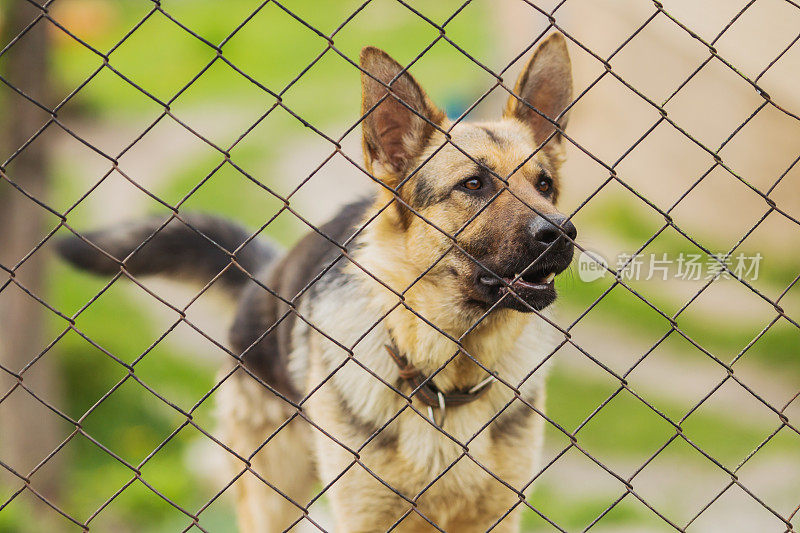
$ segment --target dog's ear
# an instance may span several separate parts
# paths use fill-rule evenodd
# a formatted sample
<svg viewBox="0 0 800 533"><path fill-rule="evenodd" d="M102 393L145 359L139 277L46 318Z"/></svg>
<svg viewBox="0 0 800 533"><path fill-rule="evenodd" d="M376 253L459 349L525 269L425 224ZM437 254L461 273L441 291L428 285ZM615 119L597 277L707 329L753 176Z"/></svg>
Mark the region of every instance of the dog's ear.
<svg viewBox="0 0 800 533"><path fill-rule="evenodd" d="M366 169L378 177L394 182L399 180L424 147L436 129L433 125L442 125L446 115L434 105L411 75L403 71L403 67L382 50L372 47L366 47L361 51L360 62L362 71L362 114L368 114L363 122L363 144Z"/></svg>
<svg viewBox="0 0 800 533"><path fill-rule="evenodd" d="M542 144L555 129L553 122L558 123L559 129L563 131L567 123L567 114L558 118L572 101L573 88L571 66L565 39L561 33L553 33L538 46L523 69L514 89L515 96L510 94L504 114L505 117L518 119L529 126L533 131L536 142ZM557 132L552 139L558 146L563 139L561 133ZM519 98L546 116L546 118L520 100Z"/></svg>

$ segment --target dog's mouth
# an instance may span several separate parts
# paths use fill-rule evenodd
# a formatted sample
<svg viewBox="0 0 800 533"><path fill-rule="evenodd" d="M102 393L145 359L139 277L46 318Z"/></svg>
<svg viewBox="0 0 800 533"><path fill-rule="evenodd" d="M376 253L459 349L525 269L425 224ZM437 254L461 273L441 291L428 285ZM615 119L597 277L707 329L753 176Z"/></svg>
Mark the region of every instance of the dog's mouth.
<svg viewBox="0 0 800 533"><path fill-rule="evenodd" d="M518 273L508 277L500 277L488 274L479 275L478 282L488 287L499 287L501 291L511 289L515 291L519 289L523 291L552 289L556 275L556 271L541 269L529 269L522 273Z"/></svg>
<svg viewBox="0 0 800 533"><path fill-rule="evenodd" d="M505 273L495 271L494 273L484 269L477 275L476 284L477 294L482 295L479 299L490 305L496 305L499 301L499 306L525 312L538 311L546 308L556 300L555 277L564 270L567 265L555 265L551 263L543 266L536 265L528 268L521 272Z"/></svg>

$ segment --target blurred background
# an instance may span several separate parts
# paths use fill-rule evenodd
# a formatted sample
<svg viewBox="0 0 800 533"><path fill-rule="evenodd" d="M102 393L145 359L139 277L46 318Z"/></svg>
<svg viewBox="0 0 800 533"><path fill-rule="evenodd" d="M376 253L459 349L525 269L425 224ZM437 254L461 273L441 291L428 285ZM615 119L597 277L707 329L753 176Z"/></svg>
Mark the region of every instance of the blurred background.
<svg viewBox="0 0 800 533"><path fill-rule="evenodd" d="M0 531L78 531L82 528L58 511L101 532L181 532L193 522L175 506L197 513L205 531L236 531L229 491L215 497L228 483L219 448L175 409L192 410L194 423L214 435L214 377L229 355L182 321L176 310L187 306L197 291L146 280L145 287L82 275L53 260L52 239L68 233L60 218L79 231L151 213L169 217L170 207L224 214L255 230L277 215L263 233L287 246L374 185L321 135L341 141L343 153L360 162L360 72L328 46L329 35L340 52L355 62L362 46L375 44L406 65L432 44L410 70L451 118L459 116L496 83L481 64L512 84L532 42L548 27L548 12L569 36L578 101L571 111L561 210L573 214L582 246L602 255L614 269L620 254L697 254L737 252L764 257L751 289L734 279L686 280L671 276L615 283L611 275L586 283L575 270L560 279L560 323L576 343L607 369L570 345L557 352L548 390L547 414L617 478L572 446L563 431L548 425L545 461L559 458L532 482L530 504L566 531L643 532L675 530L665 519L688 531L783 531L800 525L800 399L800 329L790 321L800 316L800 195L799 46L800 6L788 0L669 0L659 4L629 0L504 1L286 0L281 3L250 0L56 0L48 3L49 20L30 2L11 0L0 5L0 369ZM206 293L188 306L187 318L211 338L223 344L231 310ZM469 120L497 117L508 93L495 89L470 112ZM525 532L557 530L535 513L525 511ZM444 40L432 23L445 26L446 37L472 56L472 60ZM324 500L311 508L325 524ZM272 192L289 198L295 217ZM121 363L135 364L135 381ZM30 100L57 111L54 118Z"/></svg>

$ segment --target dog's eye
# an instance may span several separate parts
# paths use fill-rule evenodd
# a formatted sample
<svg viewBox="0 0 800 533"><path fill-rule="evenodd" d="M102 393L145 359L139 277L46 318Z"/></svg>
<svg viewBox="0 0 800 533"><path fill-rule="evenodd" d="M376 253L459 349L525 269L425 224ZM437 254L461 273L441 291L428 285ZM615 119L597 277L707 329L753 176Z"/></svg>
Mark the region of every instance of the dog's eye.
<svg viewBox="0 0 800 533"><path fill-rule="evenodd" d="M551 190L552 186L552 179L545 175L541 175L538 180L536 186L537 190L542 193L547 193Z"/></svg>
<svg viewBox="0 0 800 533"><path fill-rule="evenodd" d="M483 184L480 179L476 177L472 177L467 179L460 184L466 189L474 191L482 188Z"/></svg>

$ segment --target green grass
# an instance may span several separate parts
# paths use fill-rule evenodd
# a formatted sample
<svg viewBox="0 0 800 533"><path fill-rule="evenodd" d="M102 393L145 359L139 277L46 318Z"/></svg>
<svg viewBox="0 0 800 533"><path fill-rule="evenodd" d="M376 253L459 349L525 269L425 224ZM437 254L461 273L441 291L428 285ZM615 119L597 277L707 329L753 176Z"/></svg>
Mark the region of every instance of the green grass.
<svg viewBox="0 0 800 533"><path fill-rule="evenodd" d="M727 320L724 315L696 311L690 305L676 320L681 331L713 355L725 362L733 361L768 323L769 319L751 320L744 324L739 320ZM631 335L654 341L672 329L669 320L624 286L616 285L587 316L587 320L599 317ZM648 223L647 218L620 199L596 204L583 223L599 225L617 241L634 251L650 238L659 227ZM800 360L797 356L797 348L800 344L800 330L782 318L745 352L744 357L767 368L778 368L800 377ZM800 273L800 263L790 254L771 253L763 261L759 279L753 284L770 298L779 293ZM611 284L610 277L590 283L582 282L575 276L558 278L563 304L575 317L593 304ZM627 282L641 296L667 316L671 316L686 303L687 298L676 297L668 287L655 282ZM699 248L676 232L669 230L663 233L645 249L643 253L667 254L671 259L681 254L703 253ZM713 252L725 249L725 245L702 235L695 235L698 241ZM769 311L770 305L752 294L746 294L754 303L761 317ZM703 353L688 344L683 353L689 356ZM748 240L740 251L751 254L756 252ZM737 284L735 281L719 280L714 283ZM749 293L749 289L742 286L738 290ZM673 331L672 336L680 337L679 333Z"/></svg>
<svg viewBox="0 0 800 533"><path fill-rule="evenodd" d="M268 4L222 45L223 56L244 75L216 57L215 50L158 11L150 15L144 3L127 0L114 4L118 23L85 40L98 51L106 54L139 20L147 18L135 32L109 55L109 65L125 76L126 80L106 69L77 96L82 105L99 114L131 114L154 109L177 96L190 81L210 64L214 65L174 101L179 106L201 104L216 100L231 102L252 102L255 94L281 93L324 50L324 55L284 94L286 104L312 123L328 122L354 115L359 108L359 72L327 44L326 40L274 4ZM351 61L357 62L360 49L367 44L383 47L401 62L409 62L438 38L439 31L398 4L369 5L335 35L333 45ZM439 101L470 96L490 78L451 46L440 41L414 68L415 74L426 83L433 97ZM250 0L228 0L223 11L214 0L162 2L163 10L210 44L218 45L261 3ZM62 85L71 88L83 82L104 59L75 40L60 39L52 64ZM490 31L481 21L486 16L485 7L467 6L447 27L447 36L484 60ZM361 2L294 0L282 3L326 35L333 31ZM455 3L416 3L422 14L441 24L453 11ZM480 85L455 87L442 82L454 79L482 79ZM145 96L134 84L152 96Z"/></svg>
<svg viewBox="0 0 800 533"><path fill-rule="evenodd" d="M631 252L652 238L655 233L663 227L663 219L648 207L642 207L637 199L633 205L629 199L622 197L593 200L591 209L582 214L582 223L589 225L599 225L615 239L635 247ZM798 275L798 260L790 254L773 253L769 255L759 273L759 280L766 285L776 285L782 289ZM701 248L672 228L667 228L642 252L666 253L672 258L680 254L706 254ZM729 250L735 242L722 242L694 228L688 234L690 238L714 254ZM751 255L761 251L757 239L749 238L734 252L734 256L740 252ZM681 222L675 222L680 229Z"/></svg>
<svg viewBox="0 0 800 533"><path fill-rule="evenodd" d="M618 394L575 434L579 445L593 455L612 457L635 456L649 451L653 452L677 432L675 426L680 420L674 413L685 414L691 406L644 391L644 398L672 420L667 420L630 393L624 390ZM712 443L715 458L724 464L737 463L770 432L780 425L779 418L764 416L761 426L721 417L701 409L690 415L680 427L686 438L703 446ZM594 410L619 389L619 383L611 378L605 380L576 377L557 367L548 380L548 417L572 433ZM554 426L548 425L548 435L551 442L566 442L564 434Z"/></svg>
<svg viewBox="0 0 800 533"><path fill-rule="evenodd" d="M673 425L625 390L618 394L576 432L577 427L619 388L612 380L578 377L556 366L548 381L547 416L574 435L580 448L624 478L629 477L678 432ZM530 504L561 527L569 531L584 529L625 492L624 486L583 454L573 447L533 483ZM639 480L650 475L648 468L672 468L668 465L683 465L689 475L723 477L723 471L686 441L693 443L726 467L733 469L780 424L776 416L771 424L768 416L757 426L699 409L680 426L686 440L679 436L658 454L657 458L634 478L634 487L639 486ZM629 494L600 520L600 526L606 528L621 525L667 531L669 526ZM546 448L559 452L569 446L569 440L561 430L548 423L545 437ZM678 404L675 400L645 393L645 399L667 413L687 411L687 406ZM523 521L526 531L533 532L554 530L536 512L527 511ZM670 503L670 493L655 497L658 510L669 516L679 516L684 510ZM782 440L774 439L772 453L797 453L797 439ZM579 487L569 483L577 477L584 480ZM564 477L565 462L573 471Z"/></svg>
<svg viewBox="0 0 800 533"><path fill-rule="evenodd" d="M608 508L614 500L610 492L608 497L590 496L576 498L574 494L565 494L556 488L554 484L538 486L528 503L537 511L527 510L523 516L522 525L523 531L531 533L542 531L557 531L535 511L541 513L558 526L569 531L582 530ZM606 528L616 526L635 526L652 522L651 513L632 498L628 497L617 505L601 519L600 525ZM621 493L613 496L620 497Z"/></svg>

